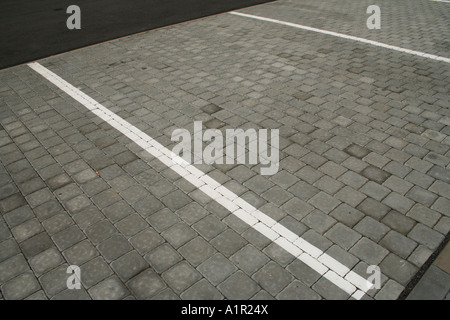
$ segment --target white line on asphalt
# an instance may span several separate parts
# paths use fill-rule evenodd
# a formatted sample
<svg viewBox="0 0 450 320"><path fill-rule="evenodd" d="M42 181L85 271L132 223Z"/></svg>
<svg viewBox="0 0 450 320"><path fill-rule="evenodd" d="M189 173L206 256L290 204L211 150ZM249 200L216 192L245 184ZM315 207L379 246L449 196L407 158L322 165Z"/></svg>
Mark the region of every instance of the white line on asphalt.
<svg viewBox="0 0 450 320"><path fill-rule="evenodd" d="M28 66L80 103L100 118L119 131L150 154L159 160L189 182L198 188L214 200L250 226L277 244L353 297L358 300L362 298L366 292L372 288L373 284L351 270L274 220L186 161L137 128L118 116L96 101L66 81L37 62L32 62Z"/></svg>
<svg viewBox="0 0 450 320"><path fill-rule="evenodd" d="M228 13L235 15L254 19L269 22L275 23L296 28L304 30L311 31L333 36L368 44L375 46L384 48L421 57L443 62L450 63L450 58L435 55L417 51L395 46L382 43L371 40L366 39L326 30L310 27L302 25L274 19L233 11Z"/></svg>

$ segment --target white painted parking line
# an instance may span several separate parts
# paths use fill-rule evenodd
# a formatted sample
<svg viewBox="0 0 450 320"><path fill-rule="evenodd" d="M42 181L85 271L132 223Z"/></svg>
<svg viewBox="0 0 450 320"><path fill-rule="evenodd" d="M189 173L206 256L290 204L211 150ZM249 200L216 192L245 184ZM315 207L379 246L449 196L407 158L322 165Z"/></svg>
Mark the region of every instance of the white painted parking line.
<svg viewBox="0 0 450 320"><path fill-rule="evenodd" d="M235 15L254 19L269 22L287 26L309 31L320 33L337 37L349 40L357 41L362 43L369 44L374 46L388 49L417 56L443 62L450 63L450 58L439 56L418 51L412 50L375 41L339 33L306 26L289 22L258 16L234 11L228 13Z"/></svg>
<svg viewBox="0 0 450 320"><path fill-rule="evenodd" d="M142 148L206 194L213 200L220 204L251 227L279 245L284 249L306 264L353 297L360 299L374 285L322 251L298 236L268 216L210 177L199 170L143 132L112 112L102 105L82 92L60 77L35 61L28 66L73 98L78 101L93 113L129 138Z"/></svg>

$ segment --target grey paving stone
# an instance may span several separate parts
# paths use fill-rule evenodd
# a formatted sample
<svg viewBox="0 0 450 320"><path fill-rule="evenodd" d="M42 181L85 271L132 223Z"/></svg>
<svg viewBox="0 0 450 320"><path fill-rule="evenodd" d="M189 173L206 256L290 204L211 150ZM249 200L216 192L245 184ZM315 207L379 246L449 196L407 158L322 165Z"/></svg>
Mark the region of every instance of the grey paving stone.
<svg viewBox="0 0 450 320"><path fill-rule="evenodd" d="M416 204L408 213L407 216L419 222L424 224L429 227L433 227L438 221L441 217L441 215L437 212L433 210L431 210L424 206L420 204Z"/></svg>
<svg viewBox="0 0 450 320"><path fill-rule="evenodd" d="M188 224L191 225L196 222L205 217L208 215L208 211L207 211L198 204L196 203L190 203L180 209L176 212L180 217L180 218Z"/></svg>
<svg viewBox="0 0 450 320"><path fill-rule="evenodd" d="M72 290L68 289L61 292L52 297L51 300L59 300L68 301L66 300L75 301L92 300L91 298L84 288L82 288L78 290Z"/></svg>
<svg viewBox="0 0 450 320"><path fill-rule="evenodd" d="M327 232L323 235L336 244L347 250L351 248L361 237L361 234L348 227L341 223L337 223Z"/></svg>
<svg viewBox="0 0 450 320"><path fill-rule="evenodd" d="M70 247L84 239L85 239L85 235L83 233L78 227L79 226L72 226L54 235L52 238L57 247L62 251Z"/></svg>
<svg viewBox="0 0 450 320"><path fill-rule="evenodd" d="M433 250L435 250L443 240L444 236L430 228L421 224L417 224L408 234L407 237L419 243L424 245Z"/></svg>
<svg viewBox="0 0 450 320"><path fill-rule="evenodd" d="M448 209L450 205L450 201L449 200L442 197L441 197L432 205L431 209L435 210L447 216L450 216L449 210Z"/></svg>
<svg viewBox="0 0 450 320"><path fill-rule="evenodd" d="M380 201L384 199L391 191L387 188L380 185L372 181L368 181L360 190L361 192L370 197L378 201Z"/></svg>
<svg viewBox="0 0 450 320"><path fill-rule="evenodd" d="M195 267L199 265L206 260L212 256L217 251L201 237L197 237L192 240L183 246L178 250L179 252L189 263Z"/></svg>
<svg viewBox="0 0 450 320"><path fill-rule="evenodd" d="M364 216L362 212L355 209L351 207L344 203L343 203L333 210L330 215L338 221L342 222L344 224L349 227L352 227L360 221Z"/></svg>
<svg viewBox="0 0 450 320"><path fill-rule="evenodd" d="M197 268L200 273L214 285L218 285L220 283L237 270L236 266L232 264L229 260L219 253L217 253L210 258L204 262Z"/></svg>
<svg viewBox="0 0 450 320"><path fill-rule="evenodd" d="M60 213L42 222L42 225L46 231L49 235L53 235L69 227L74 224L74 223L71 217L66 213Z"/></svg>
<svg viewBox="0 0 450 320"><path fill-rule="evenodd" d="M120 233L127 237L130 237L136 234L144 229L148 227L148 225L146 221L141 217L137 214L131 214L117 223L115 225L117 229L118 229Z"/></svg>
<svg viewBox="0 0 450 320"><path fill-rule="evenodd" d="M164 243L164 239L156 232L153 229L149 228L139 233L130 239L130 241L133 246L139 253L144 254L154 249L163 243Z"/></svg>
<svg viewBox="0 0 450 320"><path fill-rule="evenodd" d="M302 219L309 213L314 210L314 207L313 207L307 203L297 198L292 198L292 199L285 203L281 208L281 210L285 212L294 218L300 221Z"/></svg>
<svg viewBox="0 0 450 320"><path fill-rule="evenodd" d="M276 295L288 285L293 279L292 275L283 268L278 264L274 262L270 262L267 264L256 273L253 275L253 279L255 279L261 287L271 294Z"/></svg>
<svg viewBox="0 0 450 320"><path fill-rule="evenodd" d="M106 279L90 289L88 292L94 300L119 300L123 299L129 295L130 293L123 283L115 276Z"/></svg>
<svg viewBox="0 0 450 320"><path fill-rule="evenodd" d="M364 261L371 265L378 265L386 256L390 252L384 248L375 243L367 238L363 237L351 248L349 252Z"/></svg>
<svg viewBox="0 0 450 320"><path fill-rule="evenodd" d="M436 179L444 181L442 182L450 183L450 175L448 171L448 168L447 170L441 167L437 166L433 166L427 173L427 174Z"/></svg>
<svg viewBox="0 0 450 320"><path fill-rule="evenodd" d="M165 208L153 214L149 217L148 216L147 220L150 224L152 226L159 232L161 232L181 221L177 215L175 214L170 210L166 208Z"/></svg>
<svg viewBox="0 0 450 320"><path fill-rule="evenodd" d="M135 210L128 204L124 201L119 201L104 209L103 212L108 219L113 222L116 222L122 219L135 212Z"/></svg>
<svg viewBox="0 0 450 320"><path fill-rule="evenodd" d="M124 281L126 281L132 278L144 270L149 266L147 262L135 251L132 251L112 262L111 266L118 276Z"/></svg>
<svg viewBox="0 0 450 320"><path fill-rule="evenodd" d="M44 188L29 195L25 198L31 207L32 208L34 208L54 198L54 197L50 190L46 188Z"/></svg>
<svg viewBox="0 0 450 320"><path fill-rule="evenodd" d="M34 293L26 298L24 299L26 300L35 301L48 300L47 295L46 297L45 293L41 290Z"/></svg>
<svg viewBox="0 0 450 320"><path fill-rule="evenodd" d="M161 234L163 238L165 238L174 248L178 248L180 247L192 239L196 236L196 232L194 230L184 223L178 223L166 230Z"/></svg>
<svg viewBox="0 0 450 320"><path fill-rule="evenodd" d="M406 195L408 198L416 202L418 202L424 205L429 207L430 206L434 203L438 196L434 194L417 186L414 186Z"/></svg>
<svg viewBox="0 0 450 320"><path fill-rule="evenodd" d="M44 232L43 232L20 243L20 247L23 253L28 259L48 249L53 246L54 246L54 244L48 235Z"/></svg>
<svg viewBox="0 0 450 320"><path fill-rule="evenodd" d="M214 216L213 215L209 215L199 221L192 226L194 230L195 230L203 237L208 240L212 239L224 231L227 227L226 225Z"/></svg>
<svg viewBox="0 0 450 320"><path fill-rule="evenodd" d="M375 297L376 300L396 300L404 290L404 286L400 285L400 284L393 280L389 280L377 294Z"/></svg>
<svg viewBox="0 0 450 320"><path fill-rule="evenodd" d="M86 234L89 240L94 244L98 244L114 235L118 233L117 229L108 221L107 220L103 220L96 223L91 226L86 230Z"/></svg>
<svg viewBox="0 0 450 320"><path fill-rule="evenodd" d="M20 300L26 298L40 289L40 286L35 277L31 272L27 272L22 274L3 285L2 284L1 290L3 295L6 300Z"/></svg>
<svg viewBox="0 0 450 320"><path fill-rule="evenodd" d="M71 265L77 265L79 266L97 256L98 252L94 246L87 240L85 240L76 244L63 252L64 256Z"/></svg>
<svg viewBox="0 0 450 320"><path fill-rule="evenodd" d="M181 255L176 251L168 244L163 244L146 255L145 254L145 258L150 264L158 273L162 273L177 263L182 260Z"/></svg>
<svg viewBox="0 0 450 320"><path fill-rule="evenodd" d="M118 193L111 189L108 189L92 197L92 200L97 207L102 210L121 200L123 200L122 199Z"/></svg>
<svg viewBox="0 0 450 320"><path fill-rule="evenodd" d="M314 291L300 281L296 280L291 283L281 292L277 295L277 299L284 300L321 300L321 297Z"/></svg>
<svg viewBox="0 0 450 320"><path fill-rule="evenodd" d="M222 300L223 298L222 294L213 286L206 280L202 279L180 295L183 300Z"/></svg>
<svg viewBox="0 0 450 320"><path fill-rule="evenodd" d="M381 245L390 251L405 259L409 256L416 247L417 243L395 231L391 231L380 241L380 245Z"/></svg>
<svg viewBox="0 0 450 320"><path fill-rule="evenodd" d="M80 266L81 277L81 281L84 287L89 288L97 284L101 281L113 274L113 272L109 266L102 257L97 257Z"/></svg>
<svg viewBox="0 0 450 320"><path fill-rule="evenodd" d="M162 276L165 281L177 294L182 292L201 279L202 277L198 271L193 268L187 263L182 261L170 269L164 272Z"/></svg>
<svg viewBox="0 0 450 320"><path fill-rule="evenodd" d="M23 207L18 208L4 215L4 218L10 227L14 227L23 223L35 217L35 216L32 210L27 206L23 206Z"/></svg>
<svg viewBox="0 0 450 320"><path fill-rule="evenodd" d="M16 193L0 201L0 211L4 214L23 206L27 204L27 203L24 197L19 193Z"/></svg>
<svg viewBox="0 0 450 320"><path fill-rule="evenodd" d="M108 190L111 187L102 179L95 179L81 185L81 189L90 197L92 197L99 194L104 191Z"/></svg>
<svg viewBox="0 0 450 320"><path fill-rule="evenodd" d="M377 221L370 217L366 217L358 223L355 227L354 230L358 232L364 236L374 241L375 242L379 242L384 235L389 231L389 228L383 224Z"/></svg>
<svg viewBox="0 0 450 320"><path fill-rule="evenodd" d="M10 239L0 242L0 263L17 254L20 253L20 249L16 242L13 239Z"/></svg>
<svg viewBox="0 0 450 320"><path fill-rule="evenodd" d="M371 151L367 149L355 144L351 144L351 145L344 149L344 151L350 155L355 157L361 159L368 155L370 152Z"/></svg>
<svg viewBox="0 0 450 320"><path fill-rule="evenodd" d="M341 202L338 200L323 192L321 192L315 196L308 201L310 204L327 214L334 210Z"/></svg>
<svg viewBox="0 0 450 320"><path fill-rule="evenodd" d="M396 281L405 287L411 279L416 273L419 269L410 263L402 259L394 254L390 253L383 261L380 265L381 271L383 274Z"/></svg>
<svg viewBox="0 0 450 320"><path fill-rule="evenodd" d="M394 210L391 210L381 221L382 223L386 225L390 228L400 233L405 235L406 234L413 228L415 224L414 220Z"/></svg>
<svg viewBox="0 0 450 320"><path fill-rule="evenodd" d="M301 221L307 226L321 234L325 233L328 230L336 223L336 220L328 215L323 213L319 210L314 210L308 215L303 219Z"/></svg>
<svg viewBox="0 0 450 320"><path fill-rule="evenodd" d="M58 189L54 191L56 196L62 201L67 201L83 193L81 189L76 185L72 183Z"/></svg>
<svg viewBox="0 0 450 320"><path fill-rule="evenodd" d="M75 222L83 231L85 230L92 225L104 219L105 218L103 214L102 214L100 210L94 206L91 206L81 211L72 217Z"/></svg>
<svg viewBox="0 0 450 320"><path fill-rule="evenodd" d="M349 295L344 291L335 285L327 279L323 277L322 277L313 285L312 289L325 299L328 300L345 300L349 298Z"/></svg>
<svg viewBox="0 0 450 320"><path fill-rule="evenodd" d="M253 246L249 244L234 254L230 259L239 269L245 272L249 275L254 273L270 260L267 256Z"/></svg>
<svg viewBox="0 0 450 320"><path fill-rule="evenodd" d="M106 261L110 262L120 257L130 251L132 247L128 241L123 236L119 235L114 235L109 238L101 243L97 247L101 254L106 260Z"/></svg>
<svg viewBox="0 0 450 320"><path fill-rule="evenodd" d="M63 258L57 249L53 247L44 251L30 259L29 264L38 277L39 276L47 272L56 267L64 262Z"/></svg>
<svg viewBox="0 0 450 320"><path fill-rule="evenodd" d="M64 204L70 214L73 215L85 209L91 205L92 205L92 203L88 197L84 195L79 195L69 200Z"/></svg>
<svg viewBox="0 0 450 320"><path fill-rule="evenodd" d="M36 208L34 208L34 212L37 218L41 221L43 221L59 213L63 212L63 208L59 203L59 202L55 200L51 200L43 204Z"/></svg>
<svg viewBox="0 0 450 320"><path fill-rule="evenodd" d="M229 277L217 287L227 299L232 300L243 300L248 299L254 295L255 293L259 291L259 287L256 282L251 279L241 271L238 271Z"/></svg>
<svg viewBox="0 0 450 320"><path fill-rule="evenodd" d="M132 204L132 206L141 216L146 217L150 216L154 213L159 211L164 208L164 205L155 197L150 195Z"/></svg>
<svg viewBox="0 0 450 320"><path fill-rule="evenodd" d="M13 228L12 229L11 231L15 238L17 242L21 242L30 238L43 231L44 231L42 226L37 219L31 219Z"/></svg>
<svg viewBox="0 0 450 320"><path fill-rule="evenodd" d="M177 190L164 197L161 199L162 203L170 209L175 211L185 206L189 203L192 202L192 199L186 195L186 194L181 191Z"/></svg>
<svg viewBox="0 0 450 320"><path fill-rule="evenodd" d="M12 257L0 263L0 283L3 284L9 280L22 273L29 271L29 267L26 260L25 259L22 254L20 254Z"/></svg>
<svg viewBox="0 0 450 320"><path fill-rule="evenodd" d="M43 289L48 297L51 298L55 295L67 289L67 281L70 276L67 272L68 264L64 264L60 266L43 275L38 279Z"/></svg>
<svg viewBox="0 0 450 320"><path fill-rule="evenodd" d="M147 300L152 298L162 291L167 287L165 283L158 274L149 269L147 269L129 281L127 285L138 300ZM162 298L162 296L159 297Z"/></svg>
<svg viewBox="0 0 450 320"><path fill-rule="evenodd" d="M390 177L389 173L373 166L368 167L362 171L362 175L368 179L373 181L381 185L382 184Z"/></svg>
<svg viewBox="0 0 450 320"><path fill-rule="evenodd" d="M376 220L379 220L383 218L391 209L387 206L386 205L375 200L371 198L367 198L356 208L365 214L370 216Z"/></svg>
<svg viewBox="0 0 450 320"><path fill-rule="evenodd" d="M246 240L231 229L227 229L222 233L209 242L220 252L228 258L248 243Z"/></svg>

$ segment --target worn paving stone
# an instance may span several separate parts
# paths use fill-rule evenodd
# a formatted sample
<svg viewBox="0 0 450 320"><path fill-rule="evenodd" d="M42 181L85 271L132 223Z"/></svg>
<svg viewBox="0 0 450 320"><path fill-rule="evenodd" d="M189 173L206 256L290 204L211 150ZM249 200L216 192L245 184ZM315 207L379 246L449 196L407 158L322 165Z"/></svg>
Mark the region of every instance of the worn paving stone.
<svg viewBox="0 0 450 320"><path fill-rule="evenodd" d="M20 249L16 242L12 239L9 239L4 241L0 242L0 262L2 262L6 260L14 255L18 254L20 251Z"/></svg>
<svg viewBox="0 0 450 320"><path fill-rule="evenodd" d="M220 252L228 258L248 243L246 240L231 229L228 229L216 237L212 241L211 239L211 244Z"/></svg>
<svg viewBox="0 0 450 320"><path fill-rule="evenodd" d="M180 293L187 289L193 284L202 278L202 277L198 271L191 267L187 262L181 262L176 265L162 274L162 276L165 281L176 293Z"/></svg>
<svg viewBox="0 0 450 320"><path fill-rule="evenodd" d="M199 265L214 254L217 251L201 237L197 237L192 240L183 246L178 250L181 255L192 265L195 267Z"/></svg>
<svg viewBox="0 0 450 320"><path fill-rule="evenodd" d="M126 286L115 276L106 279L90 289L88 292L94 300L121 300L127 297L130 293Z"/></svg>
<svg viewBox="0 0 450 320"><path fill-rule="evenodd" d="M131 251L114 261L111 265L112 268L121 279L122 281L126 281L130 279L138 274L148 267L148 263L135 251Z"/></svg>
<svg viewBox="0 0 450 320"><path fill-rule="evenodd" d="M255 279L261 287L271 294L276 295L288 285L293 279L292 275L283 268L278 264L274 262L270 262L253 275L253 279Z"/></svg>
<svg viewBox="0 0 450 320"><path fill-rule="evenodd" d="M407 236L411 239L419 243L424 245L433 250L435 250L443 240L445 237L441 234L426 226L421 224L417 224L408 234Z"/></svg>
<svg viewBox="0 0 450 320"><path fill-rule="evenodd" d="M1 286L2 293L6 300L20 300L25 298L29 296L37 291L41 288L38 282L35 277L31 272L27 272L13 279L5 284Z"/></svg>
<svg viewBox="0 0 450 320"><path fill-rule="evenodd" d="M363 237L351 248L349 252L371 265L377 265L388 255L389 251L370 240L364 237Z"/></svg>
<svg viewBox="0 0 450 320"><path fill-rule="evenodd" d="M87 240L84 240L65 250L63 253L67 261L72 265L77 265L79 266L97 256L98 252L94 246Z"/></svg>
<svg viewBox="0 0 450 320"><path fill-rule="evenodd" d="M64 262L63 258L57 249L53 247L53 248L48 249L30 259L29 264L38 277L39 276L47 272L56 267Z"/></svg>
<svg viewBox="0 0 450 320"><path fill-rule="evenodd" d="M380 265L381 272L402 285L406 286L417 271L419 269L407 261L402 259L394 254L390 253L383 261Z"/></svg>
<svg viewBox="0 0 450 320"><path fill-rule="evenodd" d="M168 229L161 234L163 238L165 238L174 248L178 248L180 247L192 239L196 236L196 232L194 230L184 223L178 223Z"/></svg>
<svg viewBox="0 0 450 320"><path fill-rule="evenodd" d="M130 242L133 246L139 253L144 254L154 249L163 243L164 243L164 239L155 231L149 228L139 233L130 239Z"/></svg>
<svg viewBox="0 0 450 320"><path fill-rule="evenodd" d="M167 244L163 244L149 253L145 255L145 259L149 262L153 269L159 273L161 273L173 266L177 263L182 260L182 256L169 245Z"/></svg>
<svg viewBox="0 0 450 320"><path fill-rule="evenodd" d="M119 233L112 223L107 220L104 219L96 223L91 226L86 230L86 234L88 238L92 243L96 245L109 238L115 234Z"/></svg>
<svg viewBox="0 0 450 320"><path fill-rule="evenodd" d="M206 280L202 279L186 291L182 293L180 297L184 300L223 300L223 295L213 286Z"/></svg>
<svg viewBox="0 0 450 320"><path fill-rule="evenodd" d="M132 250L132 247L126 238L121 235L114 235L99 244L97 248L104 258L109 262L110 262L120 257L128 252Z"/></svg>
<svg viewBox="0 0 450 320"><path fill-rule="evenodd" d="M113 274L113 272L109 266L102 257L97 257L80 266L81 276L81 281L84 287L89 288L97 284L106 278Z"/></svg>
<svg viewBox="0 0 450 320"><path fill-rule="evenodd" d="M67 272L68 264L64 264L60 266L43 275L38 279L43 289L48 297L51 298L66 289L67 289L67 281L70 275Z"/></svg>
<svg viewBox="0 0 450 320"><path fill-rule="evenodd" d="M19 254L20 255L16 255L1 263L0 264L0 283L3 284L9 280L20 274L29 270L29 267L23 255Z"/></svg>
<svg viewBox="0 0 450 320"><path fill-rule="evenodd" d="M165 289L167 286L160 276L151 270L147 269L129 281L128 281L127 285L138 300L147 300L152 298ZM166 300L167 297L160 296L161 300Z"/></svg>
<svg viewBox="0 0 450 320"><path fill-rule="evenodd" d="M260 288L257 283L241 271L238 271L228 278L217 287L226 298L230 300L244 300L248 299L258 292Z"/></svg>
<svg viewBox="0 0 450 320"><path fill-rule="evenodd" d="M284 300L321 300L321 296L300 281L296 280L291 283L281 292L277 295L277 299Z"/></svg>

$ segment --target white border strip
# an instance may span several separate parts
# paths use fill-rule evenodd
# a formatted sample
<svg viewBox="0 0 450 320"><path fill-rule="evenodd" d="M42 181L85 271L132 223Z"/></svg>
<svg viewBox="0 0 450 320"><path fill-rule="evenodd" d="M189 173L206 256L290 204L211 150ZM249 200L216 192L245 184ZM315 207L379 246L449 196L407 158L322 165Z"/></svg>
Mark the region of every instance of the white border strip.
<svg viewBox="0 0 450 320"><path fill-rule="evenodd" d="M361 299L367 291L372 288L373 284L354 272L319 249L315 247L268 216L210 177L199 170L143 132L106 108L55 74L38 63L34 62L27 65L80 103L100 118L122 133L150 154L159 160L221 205L250 226L306 264L357 300Z"/></svg>
<svg viewBox="0 0 450 320"><path fill-rule="evenodd" d="M279 20L275 19L267 18L259 16L247 14L239 12L234 11L228 13L235 15L254 19L269 22L275 23L296 28L320 33L333 36L368 44L375 46L384 48L421 57L443 62L450 63L450 58L435 55L417 51L386 44L362 38L357 37L335 32L320 29L297 24Z"/></svg>

